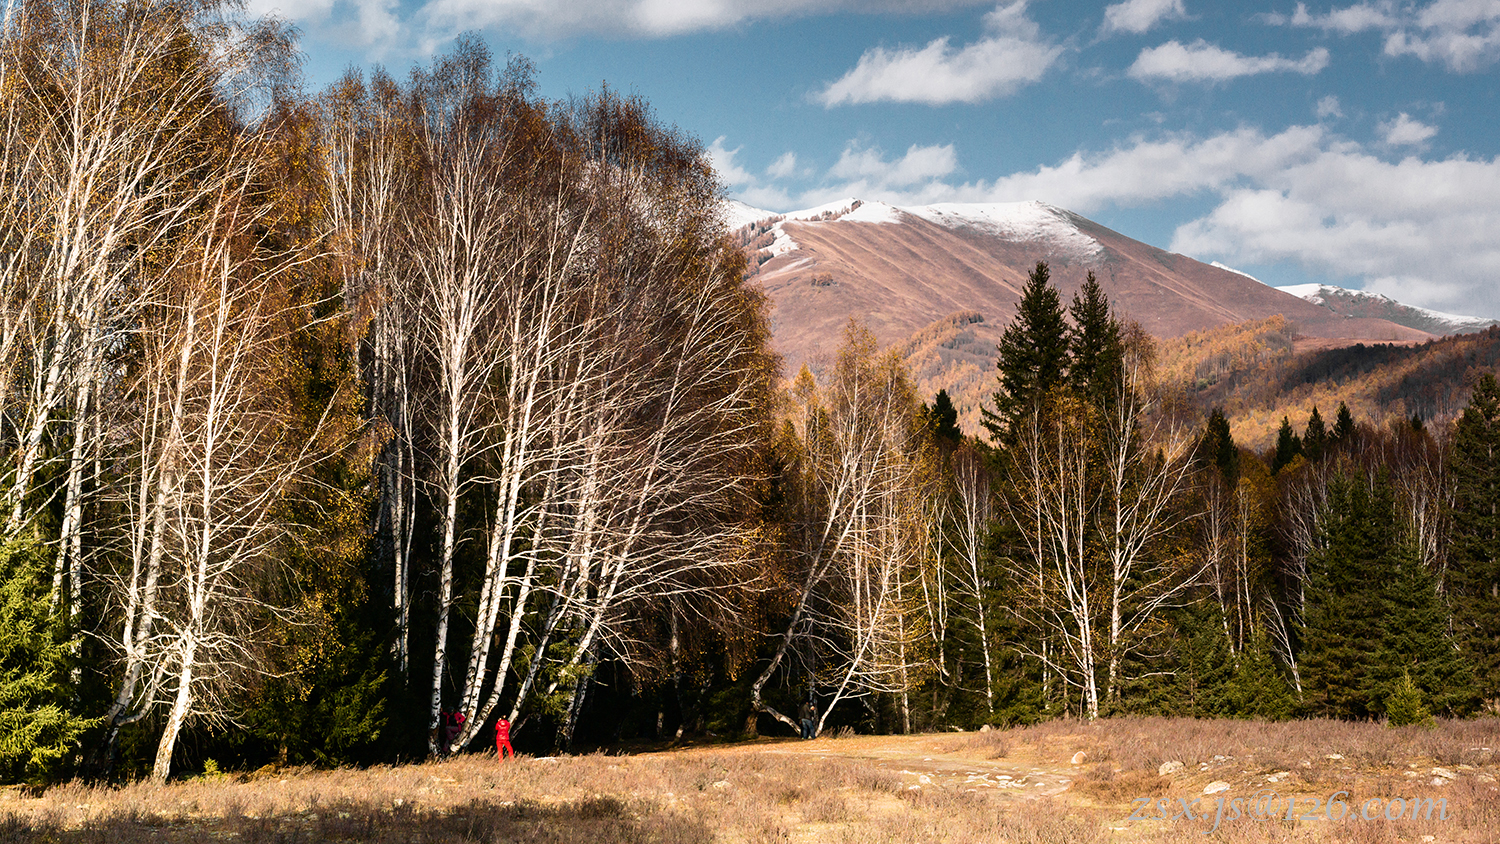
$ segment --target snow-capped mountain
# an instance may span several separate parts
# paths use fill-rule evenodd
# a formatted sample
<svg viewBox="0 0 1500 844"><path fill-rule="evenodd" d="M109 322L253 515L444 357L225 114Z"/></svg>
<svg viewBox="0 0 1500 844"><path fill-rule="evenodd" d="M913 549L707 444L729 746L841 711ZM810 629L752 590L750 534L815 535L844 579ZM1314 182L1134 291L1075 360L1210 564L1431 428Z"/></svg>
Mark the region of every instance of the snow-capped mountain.
<svg viewBox="0 0 1500 844"><path fill-rule="evenodd" d="M1375 317L1438 335L1460 334L1481 331L1495 325L1500 325L1500 320L1451 314L1405 304L1384 295L1323 284L1304 284L1277 287L1277 289L1303 299L1341 316L1361 318Z"/></svg>
<svg viewBox="0 0 1500 844"><path fill-rule="evenodd" d="M864 320L884 343L901 342L926 325L958 312L978 312L997 331L1010 321L1028 272L1040 260L1049 262L1053 283L1070 299L1089 271L1095 273L1118 312L1157 336L1167 337L1281 313L1309 337L1366 342L1423 340L1433 334L1383 317L1350 317L1268 286L1229 268L1212 266L1138 242L1066 210L1039 202L951 203L906 207L848 198L805 210L777 213L729 202L724 214L752 256L758 280L774 301L773 324L778 346L792 368L832 350L849 317Z"/></svg>
<svg viewBox="0 0 1500 844"><path fill-rule="evenodd" d="M1028 274L1039 260L1049 262L1052 282L1068 302L1090 271L1097 276L1117 312L1161 338L1281 314L1319 345L1427 340L1434 334L1380 317L1344 316L1228 268L1213 266L1133 240L1072 212L1039 202L965 204L953 203L906 207L850 198L799 211L776 213L738 203L729 203L724 212L750 256L756 280L772 299L772 333L790 376L805 362L817 372L828 363L851 316L870 327L882 343L902 346L924 396L940 388L969 399L960 423L977 430L977 398L992 388L996 341L1012 318Z"/></svg>

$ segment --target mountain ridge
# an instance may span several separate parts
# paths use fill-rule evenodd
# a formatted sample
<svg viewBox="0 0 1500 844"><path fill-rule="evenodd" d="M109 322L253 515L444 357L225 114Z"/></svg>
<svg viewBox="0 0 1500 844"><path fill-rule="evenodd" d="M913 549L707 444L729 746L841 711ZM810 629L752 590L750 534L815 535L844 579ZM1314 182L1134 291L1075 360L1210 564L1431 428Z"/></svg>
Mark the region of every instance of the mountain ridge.
<svg viewBox="0 0 1500 844"><path fill-rule="evenodd" d="M1073 212L1037 201L1002 203L944 203L905 207L851 197L782 215L736 202L726 203L725 216L750 259L752 279L772 299L771 329L788 378L805 364L819 375L828 367L851 317L866 323L882 344L901 349L924 396L946 388L954 398L966 429L975 431L982 401L992 392L996 344L1015 312L1027 275L1039 260L1049 262L1052 280L1066 303L1093 271L1118 314L1161 340L1280 314L1305 348L1333 348L1361 343L1420 344L1439 334L1377 315L1341 312L1265 284L1233 268L1212 265L1138 241Z"/></svg>

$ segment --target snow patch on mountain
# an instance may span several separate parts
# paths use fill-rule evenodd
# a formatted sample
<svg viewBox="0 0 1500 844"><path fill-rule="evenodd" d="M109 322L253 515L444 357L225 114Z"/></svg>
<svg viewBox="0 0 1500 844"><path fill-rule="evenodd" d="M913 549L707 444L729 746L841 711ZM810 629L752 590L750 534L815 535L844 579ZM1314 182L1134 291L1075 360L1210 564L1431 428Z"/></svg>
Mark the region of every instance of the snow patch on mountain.
<svg viewBox="0 0 1500 844"><path fill-rule="evenodd" d="M858 207L838 217L838 221L856 222L880 224L893 224L901 221L903 214L901 209L882 202L872 201L862 202Z"/></svg>
<svg viewBox="0 0 1500 844"><path fill-rule="evenodd" d="M1085 259L1102 254L1104 248L1096 240L1080 230L1067 212L1041 202L1027 201L1004 203L946 203L903 209L908 213L950 229L970 228L990 233L1008 240L1046 243L1070 258Z"/></svg>
<svg viewBox="0 0 1500 844"><path fill-rule="evenodd" d="M1086 260L1103 254L1103 246L1079 229L1071 215L1061 209L1036 201L1001 203L947 203L910 207L900 207L877 201L863 201L851 196L814 207L780 214L755 208L733 200L727 201L725 214L732 228L758 223L774 217L783 218L770 226L775 241L766 249L774 257L798 248L796 242L784 230L783 222L895 224L909 214L949 229L975 229L1010 241L1044 243L1053 252L1074 260Z"/></svg>
<svg viewBox="0 0 1500 844"><path fill-rule="evenodd" d="M1381 317L1406 326L1441 334L1458 334L1485 330L1491 326L1500 324L1500 320L1453 314L1405 304L1384 295L1323 284L1311 283L1276 287L1277 289L1341 314L1353 316L1352 309L1378 309Z"/></svg>
<svg viewBox="0 0 1500 844"><path fill-rule="evenodd" d="M1312 283L1306 284L1280 286L1276 289L1318 305L1327 305L1323 294L1326 285ZM1341 290L1343 288L1327 288L1331 290L1337 289Z"/></svg>
<svg viewBox="0 0 1500 844"><path fill-rule="evenodd" d="M734 231L756 222L777 216L776 212L759 209L737 200L730 199L723 202L723 210L725 221L730 231Z"/></svg>
<svg viewBox="0 0 1500 844"><path fill-rule="evenodd" d="M1210 266L1242 276L1263 284L1261 280L1245 272L1229 266L1217 261L1212 261Z"/></svg>

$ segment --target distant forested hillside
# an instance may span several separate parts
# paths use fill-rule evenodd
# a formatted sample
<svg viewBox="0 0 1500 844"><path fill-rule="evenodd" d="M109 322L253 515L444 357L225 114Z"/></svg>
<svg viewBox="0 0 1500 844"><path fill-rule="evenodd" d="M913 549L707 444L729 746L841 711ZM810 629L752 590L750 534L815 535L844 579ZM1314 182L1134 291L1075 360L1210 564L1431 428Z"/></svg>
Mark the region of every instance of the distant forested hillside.
<svg viewBox="0 0 1500 844"><path fill-rule="evenodd" d="M1236 439L1259 450L1270 446L1283 415L1300 424L1318 406L1325 415L1343 401L1358 418L1382 425L1393 419L1419 419L1439 425L1451 422L1467 402L1476 377L1500 365L1500 327L1413 345L1378 344L1299 350L1294 327L1278 317L1196 333L1162 343L1163 377L1180 386L1186 399L1201 408L1223 407L1233 420Z"/></svg>

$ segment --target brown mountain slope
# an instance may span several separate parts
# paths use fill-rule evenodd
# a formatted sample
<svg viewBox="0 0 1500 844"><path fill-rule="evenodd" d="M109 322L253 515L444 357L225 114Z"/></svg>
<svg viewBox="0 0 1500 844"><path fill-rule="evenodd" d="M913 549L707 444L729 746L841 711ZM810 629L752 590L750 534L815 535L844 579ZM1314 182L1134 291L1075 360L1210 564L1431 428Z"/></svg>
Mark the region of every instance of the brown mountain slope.
<svg viewBox="0 0 1500 844"><path fill-rule="evenodd" d="M1384 320L1345 317L1245 276L1141 243L1070 212L1040 203L952 204L906 208L849 200L748 225L738 233L758 267L757 280L773 301L772 329L789 377L805 362L817 373L824 368L851 316L864 321L884 344L902 344L924 395L946 387L954 396L969 431L978 420L977 400L991 388L997 339L1012 317L1028 273L1039 259L1049 262L1053 281L1067 302L1092 270L1118 312L1161 339L1280 314L1290 322L1295 333L1333 347L1358 342L1420 342L1434 335Z"/></svg>

